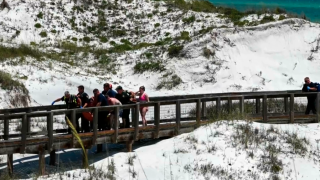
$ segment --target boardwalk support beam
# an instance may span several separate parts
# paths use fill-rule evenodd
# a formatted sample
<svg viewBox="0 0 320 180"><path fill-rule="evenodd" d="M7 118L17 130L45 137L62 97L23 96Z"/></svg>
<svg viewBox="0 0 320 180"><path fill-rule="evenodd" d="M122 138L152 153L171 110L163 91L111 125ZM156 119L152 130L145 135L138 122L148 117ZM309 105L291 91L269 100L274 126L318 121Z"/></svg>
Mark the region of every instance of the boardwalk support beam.
<svg viewBox="0 0 320 180"><path fill-rule="evenodd" d="M176 103L176 135L179 135L180 133L180 127L181 113L181 105L180 100L177 100Z"/></svg>
<svg viewBox="0 0 320 180"><path fill-rule="evenodd" d="M290 123L294 123L294 94L290 94Z"/></svg>

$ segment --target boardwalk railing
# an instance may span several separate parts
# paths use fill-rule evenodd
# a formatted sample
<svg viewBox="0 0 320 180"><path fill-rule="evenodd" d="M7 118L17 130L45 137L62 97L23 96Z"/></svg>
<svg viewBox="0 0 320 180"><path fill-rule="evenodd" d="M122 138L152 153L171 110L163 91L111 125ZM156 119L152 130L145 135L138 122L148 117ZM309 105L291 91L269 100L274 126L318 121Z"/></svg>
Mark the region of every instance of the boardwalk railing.
<svg viewBox="0 0 320 180"><path fill-rule="evenodd" d="M12 153L39 153L40 163L44 162L44 155L50 152L50 164L55 165L55 150L73 148L80 148L80 144L73 135L60 133L54 126L54 117L60 115L70 115L72 123L76 126L76 114L84 112L93 112L93 131L79 134L82 141L86 149L90 149L94 145L98 145L98 150L102 148L101 144L125 142L130 146L135 141L141 139L167 137L171 137L183 133L191 132L196 128L207 123L215 117L220 115L224 111L229 112L236 111L241 114L246 114L254 120L261 122L272 122L283 120L288 123L301 122L319 122L319 115L304 115L303 110L299 112L295 111L297 108L294 100L301 98L306 99L306 95L317 95L316 102L317 112L320 112L319 105L319 93L301 93L301 91L282 91L278 92L253 92L213 94L202 95L178 96L181 99L164 97L162 98L157 97L151 98L151 102L117 106L96 107L79 109L64 109L65 105L46 106L0 110L0 120L3 125L3 135L0 144L0 154L7 154L9 174L13 172L12 157ZM98 131L98 114L103 111L115 111L115 122L113 130ZM132 115L132 128L122 129L118 129L119 123L119 109L131 109ZM31 119L36 117L41 117L45 119L46 125L46 131L38 133L31 132ZM147 127L140 127L140 116L139 111L140 107L149 107L149 111L150 119ZM14 134L10 133L10 119L21 119L21 134ZM276 105L277 110L273 110L270 105L275 99L284 103ZM39 171L44 173L44 168ZM248 104L252 105L250 110ZM46 167L42 165L41 168Z"/></svg>

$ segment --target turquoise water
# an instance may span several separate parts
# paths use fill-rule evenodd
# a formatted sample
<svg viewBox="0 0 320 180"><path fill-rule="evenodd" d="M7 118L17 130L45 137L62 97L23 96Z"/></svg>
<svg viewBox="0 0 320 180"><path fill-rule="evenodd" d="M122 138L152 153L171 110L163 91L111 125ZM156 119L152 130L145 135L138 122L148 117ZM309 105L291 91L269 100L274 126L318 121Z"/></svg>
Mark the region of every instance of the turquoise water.
<svg viewBox="0 0 320 180"><path fill-rule="evenodd" d="M250 9L254 9L271 8L279 7L286 10L288 12L293 13L299 15L305 14L310 21L315 22L320 22L320 0L208 0L212 3L217 6L231 7L241 11L245 11Z"/></svg>

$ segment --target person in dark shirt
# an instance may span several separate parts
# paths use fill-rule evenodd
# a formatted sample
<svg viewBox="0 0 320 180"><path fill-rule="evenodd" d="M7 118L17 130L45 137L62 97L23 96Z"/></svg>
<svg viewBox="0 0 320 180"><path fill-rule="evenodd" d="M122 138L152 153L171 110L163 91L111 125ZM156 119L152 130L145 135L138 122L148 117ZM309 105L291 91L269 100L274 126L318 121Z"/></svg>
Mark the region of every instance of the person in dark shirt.
<svg viewBox="0 0 320 180"><path fill-rule="evenodd" d="M85 86L82 85L78 86L78 92L77 97L81 99L82 105L83 108L87 107L89 102L89 98L88 94L84 92L84 87ZM81 112L81 128L83 132L90 132L90 122L86 119L84 117Z"/></svg>
<svg viewBox="0 0 320 180"><path fill-rule="evenodd" d="M305 113L307 116L311 110L313 114L316 114L316 106L315 108L316 103L316 99L317 95L315 94L311 94L307 96L308 102L307 107ZM305 84L303 86L302 91L305 92L316 92L317 90L316 84L312 82L311 82L309 77L305 77L304 82L305 80Z"/></svg>
<svg viewBox="0 0 320 180"><path fill-rule="evenodd" d="M55 102L64 101L66 103L67 109L71 109L80 108L78 107L82 108L82 103L80 98L75 95L71 95L67 90L64 94L64 96L53 101L52 104L53 106ZM79 122L78 119L79 119L81 115L79 114L77 114L76 117L76 129L78 133L80 130ZM72 121L71 116L71 114L67 114L65 117L66 121L67 119L67 118L71 121ZM71 129L69 126L68 131L68 133L71 134Z"/></svg>
<svg viewBox="0 0 320 180"><path fill-rule="evenodd" d="M134 96L135 98L134 92L129 91L125 90L120 86L119 85L116 89L117 93L116 95L116 99L118 99L123 105L126 104L130 104L134 103ZM122 117L123 125L124 128L130 128L130 121L129 117L130 113L130 109L123 109Z"/></svg>
<svg viewBox="0 0 320 180"><path fill-rule="evenodd" d="M98 114L98 130L105 130L107 129L106 125L108 112L106 111L99 111ZM94 98L98 100L97 101L96 107L104 106L108 106L108 102L104 95L100 93L98 89L95 89L93 90Z"/></svg>
<svg viewBox="0 0 320 180"><path fill-rule="evenodd" d="M115 97L117 93L117 92L112 89L112 85L108 83L105 83L103 88L105 89L102 91L102 94L106 96L107 95L112 98L116 98Z"/></svg>

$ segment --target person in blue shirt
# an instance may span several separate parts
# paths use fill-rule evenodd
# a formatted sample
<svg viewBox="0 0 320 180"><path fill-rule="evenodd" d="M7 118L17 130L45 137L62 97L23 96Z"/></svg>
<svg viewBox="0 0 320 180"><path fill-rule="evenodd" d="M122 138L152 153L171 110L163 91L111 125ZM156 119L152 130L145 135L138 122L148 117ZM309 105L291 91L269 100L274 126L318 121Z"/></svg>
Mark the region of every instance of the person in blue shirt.
<svg viewBox="0 0 320 180"><path fill-rule="evenodd" d="M106 111L99 111L98 114L98 130L101 131L108 129L106 125L108 112ZM108 102L106 98L103 94L100 93L98 89L95 89L93 90L94 98L97 99L96 103L97 101L96 107L104 106L108 106Z"/></svg>
<svg viewBox="0 0 320 180"><path fill-rule="evenodd" d="M106 96L107 95L111 98L115 98L115 97L117 93L117 92L112 89L112 85L108 83L105 83L103 87L104 89L102 92L102 94Z"/></svg>

